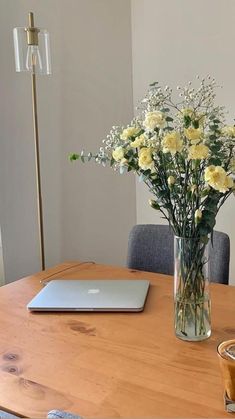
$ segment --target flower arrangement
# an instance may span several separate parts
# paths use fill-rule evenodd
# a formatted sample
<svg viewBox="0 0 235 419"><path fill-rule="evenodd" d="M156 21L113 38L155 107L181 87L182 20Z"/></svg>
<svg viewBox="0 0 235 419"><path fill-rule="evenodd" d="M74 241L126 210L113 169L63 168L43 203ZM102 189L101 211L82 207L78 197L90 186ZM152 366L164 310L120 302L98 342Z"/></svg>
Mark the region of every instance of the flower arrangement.
<svg viewBox="0 0 235 419"><path fill-rule="evenodd" d="M217 87L215 80L209 76L200 81L199 87L195 89L190 81L185 87L177 86L177 95L167 86L163 88L156 82L151 84L148 92L139 107L140 113L127 127L114 126L108 136L103 141L103 145L96 154L72 154L69 159L74 160L80 159L84 162L93 159L98 163L104 165L108 164L121 173L134 171L148 187L154 197L149 201L152 208L161 212L163 216L170 224L176 236L197 239L197 243L192 256L181 271L180 287L177 292L179 296L179 306L177 310L179 314L180 330L185 320L182 303L186 297L198 302L204 291L204 282L202 253L204 249L200 246L207 243L209 235L213 233L217 213L226 200L235 191L235 125L225 125L225 116L223 107L215 105L215 91ZM204 327L201 321L200 326L200 334ZM201 307L197 316L201 316Z"/></svg>
<svg viewBox="0 0 235 419"><path fill-rule="evenodd" d="M216 82L210 80L202 80L197 90L191 87L191 82L183 88L177 87L179 92L180 100L176 102L172 100L172 90L167 86L163 89L156 83L152 84L148 93L141 103L141 114L133 120L128 127L120 127L114 126L107 138L103 140L104 146L95 154L72 154L69 159L74 160L80 159L84 161L93 159L105 166L108 162L115 170L119 169L121 173L133 171L146 183L155 198L149 201L152 208L160 211L169 222L175 234L182 237L207 237L212 231L215 224L215 218L219 209L234 190L235 164L235 126L227 126L224 122L224 108L214 105Z"/></svg>

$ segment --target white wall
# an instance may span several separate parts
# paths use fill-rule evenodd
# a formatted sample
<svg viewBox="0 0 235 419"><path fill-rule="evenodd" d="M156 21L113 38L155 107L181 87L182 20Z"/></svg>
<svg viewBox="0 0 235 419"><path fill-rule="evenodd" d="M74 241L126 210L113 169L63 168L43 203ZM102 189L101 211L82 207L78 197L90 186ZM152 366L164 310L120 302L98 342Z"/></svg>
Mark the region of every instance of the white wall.
<svg viewBox="0 0 235 419"><path fill-rule="evenodd" d="M102 145L101 141L107 134L112 126L127 123L133 116L132 87L131 30L131 13L130 2L125 0L94 0L92 1L81 1L82 6L82 17L69 13L63 15L63 20L65 27L70 27L70 31L63 33L63 43L68 63L64 68L63 75L62 105L63 103L62 155L66 156L69 152L83 149L87 151L96 150ZM70 258L93 259L108 263L125 264L129 229L136 221L135 182L133 176L121 176L115 173L109 168L105 168L92 164L85 166L81 164L68 165L66 158L61 161L63 173L63 196L62 209L65 222L62 231L62 253L65 259ZM68 1L65 6L74 4L78 1ZM70 39L76 39L75 43L71 43Z"/></svg>
<svg viewBox="0 0 235 419"><path fill-rule="evenodd" d="M166 2L159 0L132 0L132 31L133 65L133 86L134 104L136 105L143 95L151 82L158 81L163 85L168 85L175 87L193 79L198 74L202 76L209 74L216 78L219 84L223 85L223 89L218 92L218 104L224 104L230 112L228 121L232 122L234 115L234 105L235 60L234 51L235 29L234 23L235 5L235 0L199 0L195 2L187 0L181 0ZM221 211L217 219L216 229L227 232L231 239L231 278L235 285L235 226L233 221L235 210L235 200L232 196ZM149 193L145 187L137 182L137 223L158 223L162 222L157 212L148 207Z"/></svg>
<svg viewBox="0 0 235 419"><path fill-rule="evenodd" d="M1 229L0 232L0 287L2 284L3 286L5 281L4 270L3 260L2 247L1 231Z"/></svg>
<svg viewBox="0 0 235 419"><path fill-rule="evenodd" d="M96 150L112 125L122 122L128 122L133 113L132 98L131 30L130 23L130 1L124 0L0 0L0 187L0 222L2 233L5 275L7 282L40 270L37 223L36 198L30 80L29 74L15 74L12 34L12 27L27 25L27 12L35 11L35 23L48 29L51 35L53 76L38 78L39 127L40 131L43 200L44 208L46 265L50 266L66 259L94 259L101 262L121 264L125 263L128 232L136 220L134 177L120 177L110 170L90 165L69 164L67 154L72 151L79 151L84 145L87 150Z"/></svg>
<svg viewBox="0 0 235 419"><path fill-rule="evenodd" d="M57 22L58 18L58 8L52 7L54 2L0 0L0 57L0 90L1 94L0 105L0 217L2 237L5 277L7 282L36 271L40 269L38 238L34 152L32 116L30 74L15 73L14 55L12 35L12 28L16 26L23 26L27 24L27 12L32 10L36 11L36 19L54 31L52 43L56 44L59 31ZM61 136L61 106L59 99L61 87L58 72L61 56L57 54L58 48L52 48L52 56L55 73L54 77L42 77L38 79L38 95L42 178L44 208L46 252L48 264L54 264L60 259L61 245L61 212L60 208L61 194L60 146ZM43 8L43 3L48 5L47 9Z"/></svg>

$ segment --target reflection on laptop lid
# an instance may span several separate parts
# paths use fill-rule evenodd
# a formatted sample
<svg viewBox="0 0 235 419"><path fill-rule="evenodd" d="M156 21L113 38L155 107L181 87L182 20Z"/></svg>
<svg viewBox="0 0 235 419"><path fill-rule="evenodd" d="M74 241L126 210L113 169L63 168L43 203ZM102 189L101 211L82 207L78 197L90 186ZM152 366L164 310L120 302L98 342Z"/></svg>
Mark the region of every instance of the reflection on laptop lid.
<svg viewBox="0 0 235 419"><path fill-rule="evenodd" d="M132 311L134 312L143 310L149 286L149 281L145 280L87 280L70 280L56 279L49 282L31 301L26 307L31 311L120 311Z"/></svg>

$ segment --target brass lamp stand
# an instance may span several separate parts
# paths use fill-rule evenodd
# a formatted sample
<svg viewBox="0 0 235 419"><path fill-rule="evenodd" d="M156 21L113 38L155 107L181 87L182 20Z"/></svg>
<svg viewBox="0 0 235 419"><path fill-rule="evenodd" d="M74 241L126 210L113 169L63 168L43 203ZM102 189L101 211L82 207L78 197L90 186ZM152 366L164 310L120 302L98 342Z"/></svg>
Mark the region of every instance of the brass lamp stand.
<svg viewBox="0 0 235 419"><path fill-rule="evenodd" d="M49 43L49 33L44 29L40 29L34 26L34 16L31 11L29 14L29 26L25 28L14 28L13 32L14 36L15 55L16 67L16 72L26 71L31 72L32 96L33 121L34 133L35 159L36 182L37 192L38 223L39 231L40 253L41 267L43 271L45 268L45 259L44 238L43 215L42 195L41 186L40 159L39 136L37 102L36 75L37 73L43 75L51 74L50 52Z"/></svg>

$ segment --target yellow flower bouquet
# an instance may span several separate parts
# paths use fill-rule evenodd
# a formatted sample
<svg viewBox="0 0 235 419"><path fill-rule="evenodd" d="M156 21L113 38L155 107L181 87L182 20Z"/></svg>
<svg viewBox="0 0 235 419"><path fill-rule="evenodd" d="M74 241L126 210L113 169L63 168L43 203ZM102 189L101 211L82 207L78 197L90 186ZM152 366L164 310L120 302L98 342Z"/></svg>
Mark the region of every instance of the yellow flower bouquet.
<svg viewBox="0 0 235 419"><path fill-rule="evenodd" d="M134 171L148 187L154 198L149 201L152 208L158 210L169 223L178 241L175 246L176 257L175 270L175 330L178 337L188 340L201 340L210 336L210 302L207 282L205 249L210 236L212 237L218 211L235 189L235 126L225 124L224 107L214 105L216 82L209 75L207 79L202 79L197 89L193 89L191 81L184 87L177 87L179 99L174 101L175 95L170 87L161 88L157 82L153 83L139 107L140 113L127 127L113 127L97 153L82 154L72 154L69 159L74 160L80 159L84 162L93 159L98 163L104 165L108 164L121 173Z"/></svg>

